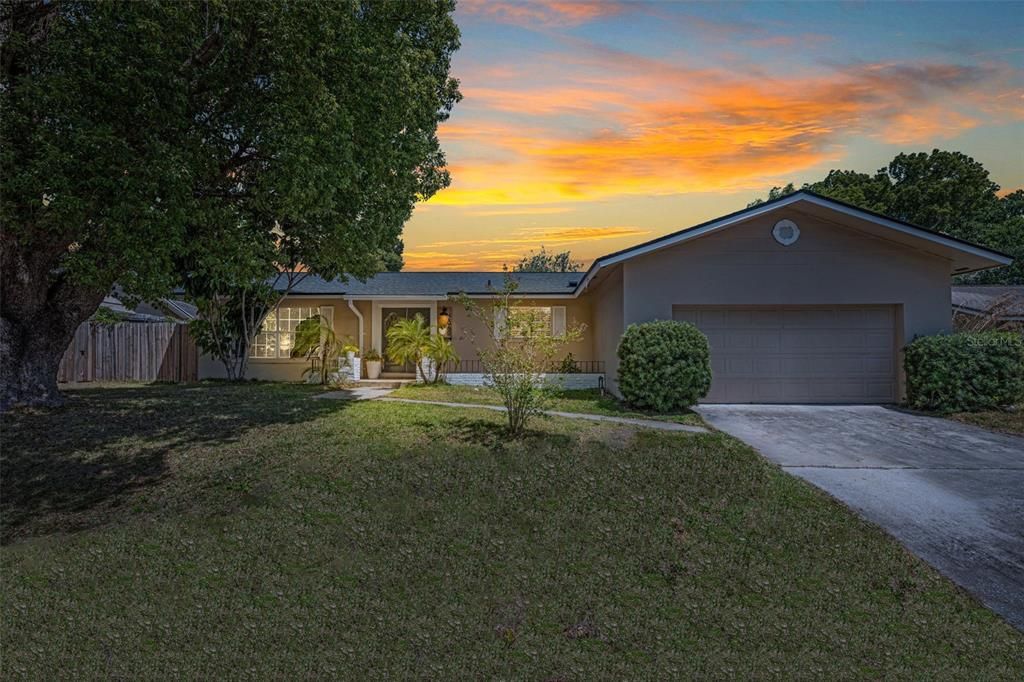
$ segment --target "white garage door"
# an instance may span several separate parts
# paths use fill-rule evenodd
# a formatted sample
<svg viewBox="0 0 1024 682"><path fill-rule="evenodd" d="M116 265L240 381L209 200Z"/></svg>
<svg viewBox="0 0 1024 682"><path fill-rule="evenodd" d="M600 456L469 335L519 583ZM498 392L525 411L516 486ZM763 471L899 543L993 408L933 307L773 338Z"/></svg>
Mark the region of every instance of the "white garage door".
<svg viewBox="0 0 1024 682"><path fill-rule="evenodd" d="M883 403L896 401L895 307L890 306L778 307L696 307L676 306L673 310L674 319L693 323L707 335L711 349L712 387L704 402L735 403Z"/></svg>

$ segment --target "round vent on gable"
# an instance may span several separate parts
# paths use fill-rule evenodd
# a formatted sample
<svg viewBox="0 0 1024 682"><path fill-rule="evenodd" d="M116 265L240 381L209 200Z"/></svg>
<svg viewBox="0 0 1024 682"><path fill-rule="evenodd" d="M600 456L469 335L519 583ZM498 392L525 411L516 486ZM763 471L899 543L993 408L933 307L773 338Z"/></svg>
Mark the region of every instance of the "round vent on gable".
<svg viewBox="0 0 1024 682"><path fill-rule="evenodd" d="M780 244L784 246L788 246L793 244L799 239L800 231L797 225L792 220L784 219L777 222L773 227L772 234L775 240Z"/></svg>

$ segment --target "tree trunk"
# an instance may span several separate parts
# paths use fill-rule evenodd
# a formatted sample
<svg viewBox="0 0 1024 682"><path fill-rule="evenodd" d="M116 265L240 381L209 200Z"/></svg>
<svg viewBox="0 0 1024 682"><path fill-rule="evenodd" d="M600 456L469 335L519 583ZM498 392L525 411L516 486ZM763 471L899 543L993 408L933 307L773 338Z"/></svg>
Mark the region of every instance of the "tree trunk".
<svg viewBox="0 0 1024 682"><path fill-rule="evenodd" d="M51 343L41 343L35 333L47 333L40 329L29 329L15 321L3 317L0 321L0 354L3 360L0 370L0 410L5 410L15 405L46 406L58 406L64 401L57 387L57 372L65 348L56 349Z"/></svg>
<svg viewBox="0 0 1024 682"><path fill-rule="evenodd" d="M8 315L5 308L0 321L0 410L6 410L13 406L59 406L64 402L57 385L57 375L61 360L79 325L88 318L94 309L69 317L43 310L26 318ZM96 308L103 299L100 295L96 302Z"/></svg>
<svg viewBox="0 0 1024 682"><path fill-rule="evenodd" d="M97 290L74 284L59 272L55 272L43 253L29 249L11 248L11 243L5 243L0 271L0 293L2 300L0 311L0 412L15 406L59 406L64 402L57 385L57 375L60 362L78 327L96 311L108 288Z"/></svg>

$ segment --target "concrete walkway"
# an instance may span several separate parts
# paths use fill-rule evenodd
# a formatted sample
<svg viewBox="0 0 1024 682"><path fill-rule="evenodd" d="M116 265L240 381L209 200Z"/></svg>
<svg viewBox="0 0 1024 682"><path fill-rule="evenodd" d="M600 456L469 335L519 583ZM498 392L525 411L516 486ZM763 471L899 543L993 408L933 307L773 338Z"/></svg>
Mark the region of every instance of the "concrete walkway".
<svg viewBox="0 0 1024 682"><path fill-rule="evenodd" d="M550 410L544 410L543 415L600 422L621 424L667 431L676 431L696 433L708 433L708 430L702 427L662 421L610 416L605 415L565 412ZM482 409L503 412L507 410L504 406L480 404L422 400L401 398L380 397L375 399L387 402L397 402L415 404L423 404L448 407Z"/></svg>
<svg viewBox="0 0 1024 682"><path fill-rule="evenodd" d="M362 387L343 389L326 392L313 396L314 399L335 400L371 400L381 398L391 393L394 389L390 388Z"/></svg>
<svg viewBox="0 0 1024 682"><path fill-rule="evenodd" d="M783 469L820 487L896 537L905 546L972 593L1016 627L1024 630L1024 439L936 417L923 416L877 406L700 405L697 410L709 424L752 445Z"/></svg>

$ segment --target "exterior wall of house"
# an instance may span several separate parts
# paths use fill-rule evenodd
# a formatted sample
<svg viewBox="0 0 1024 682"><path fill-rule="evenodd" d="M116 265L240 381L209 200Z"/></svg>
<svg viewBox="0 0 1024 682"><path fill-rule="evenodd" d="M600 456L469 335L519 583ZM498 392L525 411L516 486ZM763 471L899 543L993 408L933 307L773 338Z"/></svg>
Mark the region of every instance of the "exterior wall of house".
<svg viewBox="0 0 1024 682"><path fill-rule="evenodd" d="M318 307L331 306L333 310L332 318L334 332L341 340L350 335L354 341L358 335L358 320L348 307L346 301L339 297L318 297L296 296L283 299L281 307L296 306L307 307L314 306ZM250 358L247 375L249 379L272 381L301 381L303 372L310 364L306 359L272 359ZM200 379L225 378L225 371L221 362L206 355L200 357L199 374ZM368 314L364 313L368 325Z"/></svg>
<svg viewBox="0 0 1024 682"><path fill-rule="evenodd" d="M915 336L947 332L951 327L950 262L943 258L791 210L769 214L704 237L625 261L623 265L623 326L642 321L673 319L672 305L896 305L898 313L896 348L900 348ZM787 247L776 243L771 234L774 223L788 217L798 224L801 233L797 242Z"/></svg>
<svg viewBox="0 0 1024 682"><path fill-rule="evenodd" d="M581 340L569 344L567 350L578 360L594 360L592 339L594 335L589 299L531 299L522 301L521 305L565 306L567 327L577 324L585 325ZM491 337L482 322L471 317L462 305L457 303L439 302L437 308L448 307L451 316L454 334L453 342L461 359L468 361L477 361L476 343L491 343ZM348 301L342 297L315 297L298 296L286 298L281 306L333 306L333 328L339 339L350 338L357 342L359 325L358 319L348 306ZM310 365L305 359L270 359L250 358L247 378L274 381L301 381L303 371ZM363 352L373 349L373 303L369 300L358 300L353 302L363 317ZM222 363L203 355L200 359L199 378L225 378L225 373ZM487 300L478 300L482 307L489 308ZM588 380L587 387L596 386L596 380ZM424 302L424 307L432 306L433 302Z"/></svg>
<svg viewBox="0 0 1024 682"><path fill-rule="evenodd" d="M565 353L571 352L576 360L596 360L593 350L595 332L592 319L590 301L582 297L561 299L524 299L516 304L527 306L564 306L566 310L566 326L569 330L575 325L584 325L580 340L568 344ZM478 358L477 349L484 344L492 345L493 339L482 321L471 316L461 303L444 303L439 305L448 307L453 328L452 340L459 357L464 361L474 361ZM474 299L487 314L491 314L489 301L483 299Z"/></svg>
<svg viewBox="0 0 1024 682"><path fill-rule="evenodd" d="M621 268L615 268L612 274L594 290L583 297L591 302L593 325L592 331L594 359L604 362L606 387L614 394L618 395L617 380L618 359L617 354L618 344L624 330L623 317L623 284Z"/></svg>

